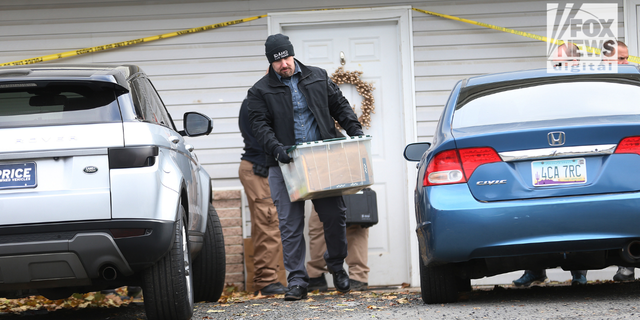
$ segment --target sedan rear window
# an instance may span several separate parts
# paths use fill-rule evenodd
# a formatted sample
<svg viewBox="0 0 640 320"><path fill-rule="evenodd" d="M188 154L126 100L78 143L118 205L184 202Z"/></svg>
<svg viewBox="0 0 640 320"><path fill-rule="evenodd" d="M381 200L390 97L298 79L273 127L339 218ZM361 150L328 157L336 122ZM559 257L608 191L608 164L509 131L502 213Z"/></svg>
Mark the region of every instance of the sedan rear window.
<svg viewBox="0 0 640 320"><path fill-rule="evenodd" d="M463 105L457 106L454 116L452 127L457 129L468 127L540 121L588 117L598 117L636 115L640 114L640 101L636 98L640 96L640 87L635 85L620 83L595 81L593 82L574 82L556 83L522 87L483 95L469 101Z"/></svg>
<svg viewBox="0 0 640 320"><path fill-rule="evenodd" d="M0 128L23 127L43 126L116 122L122 121L116 98L122 92L123 88L117 88L112 84L108 83L84 81L32 81L26 82L0 83Z"/></svg>

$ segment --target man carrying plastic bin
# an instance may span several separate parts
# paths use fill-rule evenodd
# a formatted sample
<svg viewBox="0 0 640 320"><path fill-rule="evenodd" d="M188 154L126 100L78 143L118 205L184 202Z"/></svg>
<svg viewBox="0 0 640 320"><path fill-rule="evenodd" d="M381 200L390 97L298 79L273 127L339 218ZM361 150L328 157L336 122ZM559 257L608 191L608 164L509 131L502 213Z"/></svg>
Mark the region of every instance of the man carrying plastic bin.
<svg viewBox="0 0 640 320"><path fill-rule="evenodd" d="M291 158L286 151L287 147L300 143L341 137L335 127L334 118L349 136L363 135L361 124L337 85L331 81L326 71L318 67L306 66L294 58L294 49L287 36L280 34L268 36L265 45L265 53L270 65L269 72L249 90L248 97L249 113L254 133L268 155L269 181L272 197L278 212L285 267L288 272L288 288L284 299L288 301L306 299L309 279L305 266L304 213L304 201L291 202L287 190L280 167L277 162L289 163ZM346 209L342 196L312 199L315 208L323 225L327 247L324 257L328 268L332 274L335 287L339 292L349 292L350 288L349 277L342 266L347 255L346 224Z"/></svg>

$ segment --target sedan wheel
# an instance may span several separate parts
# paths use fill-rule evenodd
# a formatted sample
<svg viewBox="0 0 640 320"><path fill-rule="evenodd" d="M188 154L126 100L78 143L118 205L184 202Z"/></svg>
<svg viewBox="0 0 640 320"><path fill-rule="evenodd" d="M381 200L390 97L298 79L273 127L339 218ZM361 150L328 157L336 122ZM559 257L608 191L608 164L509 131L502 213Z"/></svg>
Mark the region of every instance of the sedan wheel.
<svg viewBox="0 0 640 320"><path fill-rule="evenodd" d="M421 287L422 298L424 302L428 304L453 302L457 301L458 286L457 279L450 265L431 266L429 267L423 265L422 261L420 261Z"/></svg>

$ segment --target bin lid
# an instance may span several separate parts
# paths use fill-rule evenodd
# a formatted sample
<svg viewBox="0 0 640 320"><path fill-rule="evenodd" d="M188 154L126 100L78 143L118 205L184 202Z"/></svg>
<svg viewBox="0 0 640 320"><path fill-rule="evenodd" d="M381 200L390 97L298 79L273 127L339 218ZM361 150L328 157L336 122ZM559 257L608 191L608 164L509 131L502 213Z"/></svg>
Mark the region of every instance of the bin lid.
<svg viewBox="0 0 640 320"><path fill-rule="evenodd" d="M343 137L314 141L300 143L292 146L287 149L287 154L293 151L297 148L315 146L319 146L329 144L342 143L347 142L358 141L371 140L372 136L370 135L363 135L359 136L355 136Z"/></svg>

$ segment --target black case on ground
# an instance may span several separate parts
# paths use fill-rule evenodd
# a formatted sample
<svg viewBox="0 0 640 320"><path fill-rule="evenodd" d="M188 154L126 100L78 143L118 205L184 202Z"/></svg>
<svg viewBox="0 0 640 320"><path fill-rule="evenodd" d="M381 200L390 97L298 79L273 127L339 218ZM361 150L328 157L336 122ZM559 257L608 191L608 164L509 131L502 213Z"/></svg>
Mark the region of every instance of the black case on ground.
<svg viewBox="0 0 640 320"><path fill-rule="evenodd" d="M356 224L360 225L363 227L369 227L378 223L378 219L377 200L375 191L370 188L366 188L357 193L343 196L345 204L347 208L347 217L346 221L347 225Z"/></svg>

